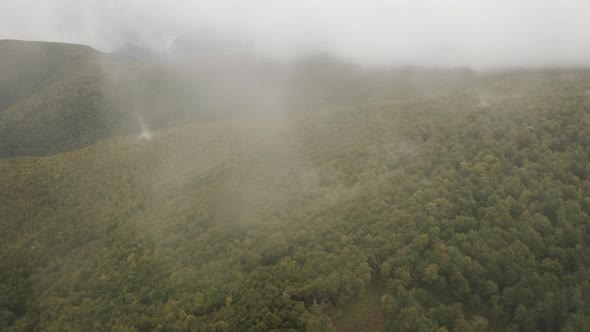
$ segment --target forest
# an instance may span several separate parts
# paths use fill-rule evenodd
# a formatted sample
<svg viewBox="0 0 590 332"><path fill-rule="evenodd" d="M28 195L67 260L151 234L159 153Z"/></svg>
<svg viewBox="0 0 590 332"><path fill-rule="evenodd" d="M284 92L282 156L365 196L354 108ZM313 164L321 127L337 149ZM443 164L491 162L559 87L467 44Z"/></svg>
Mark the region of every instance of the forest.
<svg viewBox="0 0 590 332"><path fill-rule="evenodd" d="M12 331L589 331L590 258L590 71L582 69L515 70L476 72L464 69L408 68L380 69L364 68L322 56L304 60L286 69L274 64L254 62L238 71L238 81L252 79L260 89L246 90L241 82L221 91L213 80L190 81L165 65L113 59L84 48L80 67L73 72L48 75L51 84L33 77L21 85L30 90L0 97L0 128L12 128L0 135L0 330ZM136 114L151 128L151 138L140 137ZM65 115L72 130L65 136L57 124ZM127 75L115 77L105 69L105 61ZM209 99L198 99L192 91L208 91ZM217 111L213 113L187 111L187 106ZM166 99L154 94L154 89L172 94ZM126 80L130 77L153 77L153 81L141 79ZM39 149L35 142L42 142L50 147ZM212 69L204 77L221 73Z"/></svg>

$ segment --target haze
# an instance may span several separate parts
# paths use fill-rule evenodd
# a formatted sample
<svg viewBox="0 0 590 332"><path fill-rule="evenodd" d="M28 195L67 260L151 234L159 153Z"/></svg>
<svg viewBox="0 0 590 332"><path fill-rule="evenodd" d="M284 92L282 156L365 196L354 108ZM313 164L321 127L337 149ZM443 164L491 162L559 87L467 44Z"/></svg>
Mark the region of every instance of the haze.
<svg viewBox="0 0 590 332"><path fill-rule="evenodd" d="M194 2L176 0L170 1L143 1L5 0L0 5L0 39L46 40L88 44L102 51L116 51L127 45L134 45L165 54L176 39L217 40L257 54L279 57L321 52L331 53L366 64L394 64L487 67L510 66L572 66L587 65L590 58L590 44L586 43L590 26L587 16L590 5L581 1L471 1L461 0L439 1L430 0L414 1L366 1L356 0L338 1L290 0L278 1L202 0Z"/></svg>

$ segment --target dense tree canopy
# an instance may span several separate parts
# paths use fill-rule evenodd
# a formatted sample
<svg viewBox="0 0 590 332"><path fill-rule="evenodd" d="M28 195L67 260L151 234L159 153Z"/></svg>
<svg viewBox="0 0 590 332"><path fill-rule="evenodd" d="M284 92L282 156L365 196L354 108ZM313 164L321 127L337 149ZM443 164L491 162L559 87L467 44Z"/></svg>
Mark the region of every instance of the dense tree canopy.
<svg viewBox="0 0 590 332"><path fill-rule="evenodd" d="M311 109L271 116L204 121L155 131L152 140L139 140L135 135L115 137L87 147L46 157L0 158L0 328L9 330L216 331L324 331L344 329L337 312L374 293L379 301L369 309L382 319L374 328L404 331L589 331L590 265L590 162L590 114L588 72L563 70L492 73L469 79L475 83L453 91L397 95L380 99L359 97L366 85L344 84L312 102L299 97L300 105L313 105ZM388 80L374 78L374 89L401 91ZM358 103L348 102L335 92L356 91Z"/></svg>

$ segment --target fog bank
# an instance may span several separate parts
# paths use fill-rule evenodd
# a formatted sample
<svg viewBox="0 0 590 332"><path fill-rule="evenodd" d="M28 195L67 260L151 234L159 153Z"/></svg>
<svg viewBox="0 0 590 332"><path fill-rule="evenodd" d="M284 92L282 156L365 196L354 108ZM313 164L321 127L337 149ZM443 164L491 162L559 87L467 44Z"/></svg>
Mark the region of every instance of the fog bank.
<svg viewBox="0 0 590 332"><path fill-rule="evenodd" d="M290 0L280 1L258 0L247 1L235 0L164 1L148 0L113 1L76 0L5 0L0 3L0 38L59 41L87 44L106 52L134 49L144 49L163 55L192 51L215 53L247 53L282 58L311 53L330 53L366 64L491 67L514 66L585 66L590 64L590 44L586 43L590 33L590 22L586 17L590 9L590 3L570 0L561 1L453 0L444 1L424 0L369 1L353 0L338 1Z"/></svg>

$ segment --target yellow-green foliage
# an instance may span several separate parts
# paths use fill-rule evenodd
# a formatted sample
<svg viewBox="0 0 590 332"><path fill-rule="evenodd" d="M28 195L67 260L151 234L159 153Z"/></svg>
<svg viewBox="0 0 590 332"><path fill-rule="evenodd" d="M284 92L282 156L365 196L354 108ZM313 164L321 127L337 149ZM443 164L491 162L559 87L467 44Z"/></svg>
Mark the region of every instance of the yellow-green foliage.
<svg viewBox="0 0 590 332"><path fill-rule="evenodd" d="M290 111L267 114L251 112L154 129L152 139L141 139L137 134L119 135L85 147L45 157L0 158L0 328L19 330L78 330L327 331L354 323L338 321L338 315L370 288L380 304L386 330L438 331L535 330L554 329L587 330L588 299L590 292L587 242L590 199L588 74L583 71L547 71L487 74L468 79L449 74L462 83L451 89L395 95L397 90L364 98L360 86L342 84L359 94L348 102L342 86L329 92L333 99L293 97ZM295 105L307 105L311 108L295 112ZM342 73L338 66L328 77Z"/></svg>

